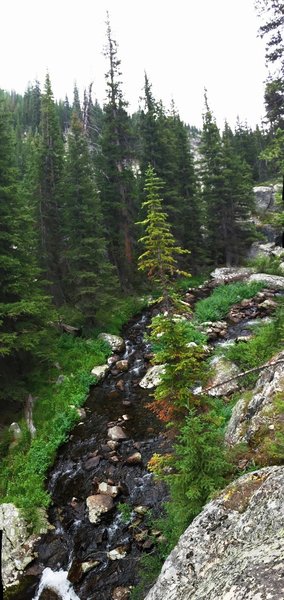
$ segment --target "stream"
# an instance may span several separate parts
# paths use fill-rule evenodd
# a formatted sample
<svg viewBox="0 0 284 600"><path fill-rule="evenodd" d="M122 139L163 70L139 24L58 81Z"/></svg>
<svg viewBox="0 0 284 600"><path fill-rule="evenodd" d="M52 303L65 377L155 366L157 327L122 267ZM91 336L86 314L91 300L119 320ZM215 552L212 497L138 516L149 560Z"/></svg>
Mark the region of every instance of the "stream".
<svg viewBox="0 0 284 600"><path fill-rule="evenodd" d="M171 441L154 415L145 406L151 397L151 391L140 389L139 382L150 365L151 349L144 337L153 314L149 309L128 324L124 329L125 349L117 358L128 361L128 371L118 372L114 364L105 380L92 388L82 414L83 418L72 431L67 442L60 447L55 463L48 473L48 489L53 500L48 514L52 529L42 536L37 548L38 558L27 568L21 591L8 598L12 600L126 600L129 596L131 588L138 583L138 563L142 555L153 550L153 537L159 541L160 532L153 529L152 520L162 515L162 505L169 498L164 483L156 481L147 468L147 463L154 453L166 453L171 451ZM230 343L239 336L249 333L251 325L259 315L254 304L249 307L240 307L238 322L229 323L225 334L220 338L218 334L208 343L213 346ZM91 514L88 509L99 495L106 500L105 512L101 513L96 522L90 522ZM125 439L116 442L110 438L109 430L118 425L125 432ZM267 317L267 310L260 313L261 318ZM203 289L193 300L206 293ZM269 298L275 294L267 291Z"/></svg>
<svg viewBox="0 0 284 600"><path fill-rule="evenodd" d="M142 553L151 552L153 546L151 520L161 515L161 506L167 499L167 490L163 483L155 481L147 469L147 463L155 452L164 453L170 451L170 442L162 431L162 425L144 405L149 401L151 391L144 390L137 385L149 366L150 348L143 337L152 315L146 312L137 320L132 320L123 333L126 344L125 351L118 357L129 362L128 372L117 372L114 367L104 382L92 388L84 409L87 415L72 431L68 441L59 450L56 461L48 475L48 489L52 498L52 505L49 511L49 521L55 528L42 537L37 549L38 559L27 571L26 588L14 596L12 600L78 600L110 600L117 597L128 598L127 589L137 584L137 565ZM109 486L115 497L105 496L113 505L111 509L101 515L97 523L90 523L86 501L88 497L98 493L98 487L102 482ZM117 425L122 426L127 439L117 442L111 442L108 437L108 428ZM129 507L125 519L117 507L119 503ZM119 588L125 588L125 596L120 596ZM43 564L44 570L39 582Z"/></svg>

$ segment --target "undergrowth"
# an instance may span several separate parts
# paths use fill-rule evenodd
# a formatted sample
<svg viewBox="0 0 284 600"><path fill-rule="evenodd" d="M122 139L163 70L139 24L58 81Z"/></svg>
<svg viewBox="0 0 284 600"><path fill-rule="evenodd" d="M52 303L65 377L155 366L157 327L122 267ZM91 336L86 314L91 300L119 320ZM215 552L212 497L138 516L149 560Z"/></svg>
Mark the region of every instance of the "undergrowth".
<svg viewBox="0 0 284 600"><path fill-rule="evenodd" d="M30 381L30 391L35 400L33 418L37 436L32 440L24 421L19 421L22 432L22 438L16 445L8 447L9 435L4 436L2 450L9 450L2 459L0 481L0 502L12 502L24 511L27 520L32 522L34 531L39 530L42 524L42 515L39 508L48 506L50 499L45 487L45 482L48 468L53 464L58 447L67 439L69 431L79 419L78 408L84 404L89 392L90 385L95 383L96 379L90 373L93 367L105 363L110 353L109 346L101 340L90 338L75 337L63 334L55 338L55 345L53 353L54 363L39 370ZM119 328L147 302L130 298L119 304L108 318L108 325L100 329L118 333Z"/></svg>
<svg viewBox="0 0 284 600"><path fill-rule="evenodd" d="M226 285L221 285L215 289L209 297L198 301L195 306L194 315L195 319L199 322L212 321L216 321L225 317L232 306L246 298L251 298L257 294L264 286L264 284L260 282L245 283L243 282L237 282Z"/></svg>

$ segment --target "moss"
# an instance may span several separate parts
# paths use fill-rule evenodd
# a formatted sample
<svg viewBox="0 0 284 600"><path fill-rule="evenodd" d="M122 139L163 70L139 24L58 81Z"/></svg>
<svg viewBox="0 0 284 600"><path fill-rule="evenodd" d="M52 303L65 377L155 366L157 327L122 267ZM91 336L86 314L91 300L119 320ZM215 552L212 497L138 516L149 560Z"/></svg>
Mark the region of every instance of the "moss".
<svg viewBox="0 0 284 600"><path fill-rule="evenodd" d="M222 502L225 508L236 511L240 513L244 513L247 508L253 495L267 478L269 474L250 473L252 474L248 475L245 481L233 484L228 488L226 494L222 497Z"/></svg>

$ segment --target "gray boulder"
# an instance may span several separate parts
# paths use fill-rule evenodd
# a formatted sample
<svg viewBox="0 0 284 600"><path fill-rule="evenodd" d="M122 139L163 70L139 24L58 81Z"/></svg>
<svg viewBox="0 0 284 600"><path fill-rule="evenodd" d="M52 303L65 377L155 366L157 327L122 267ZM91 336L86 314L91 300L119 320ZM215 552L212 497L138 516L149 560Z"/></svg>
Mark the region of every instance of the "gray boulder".
<svg viewBox="0 0 284 600"><path fill-rule="evenodd" d="M88 508L89 518L90 523L97 523L100 519L103 514L112 510L113 506L113 500L110 495L100 494L92 495L87 498L86 503Z"/></svg>
<svg viewBox="0 0 284 600"><path fill-rule="evenodd" d="M284 276L272 275L264 273L254 273L249 276L248 281L249 282L263 282L267 288L280 290L284 289Z"/></svg>
<svg viewBox="0 0 284 600"><path fill-rule="evenodd" d="M123 351L125 347L125 343L123 339L123 338L120 337L112 334L106 333L100 333L98 336L99 339L101 339L107 343L108 343L111 348L113 352L119 352Z"/></svg>
<svg viewBox="0 0 284 600"><path fill-rule="evenodd" d="M222 268L217 268L212 272L210 274L216 284L220 285L226 282L230 282L239 281L245 279L251 275L255 271L249 267L224 267Z"/></svg>
<svg viewBox="0 0 284 600"><path fill-rule="evenodd" d="M19 510L13 503L5 503L0 505L0 528L3 532L2 561L2 576L4 589L16 583L29 563L32 562L35 557L33 548L37 538L36 536L29 537L26 523Z"/></svg>
<svg viewBox="0 0 284 600"><path fill-rule="evenodd" d="M229 395L238 390L238 379L229 380L240 373L240 370L235 364L228 360L223 356L217 356L210 361L210 365L213 371L213 375L210 381L209 386L218 386L208 391L209 395L214 397L225 396Z"/></svg>
<svg viewBox="0 0 284 600"><path fill-rule="evenodd" d="M250 397L245 396L238 401L234 408L229 422L227 428L225 436L226 443L231 446L244 442L254 445L257 443L259 446L265 441L265 432L269 433L270 438L273 437L273 432L277 430L277 425L281 420L282 416L278 412L275 405L275 401L278 395L284 393L284 350L272 358L271 362L283 361L276 365L269 366L263 370ZM262 434L257 442L254 441L258 432L262 431Z"/></svg>
<svg viewBox="0 0 284 600"><path fill-rule="evenodd" d="M263 599L283 600L284 596L283 561L284 545L283 527L284 517L284 466L265 468L245 475L234 482L225 489L218 498L207 504L181 537L178 543L165 562L161 573L156 583L144 600L259 600Z"/></svg>
<svg viewBox="0 0 284 600"><path fill-rule="evenodd" d="M96 377L98 381L99 381L103 380L109 371L109 365L105 364L106 365L97 366L92 369L91 374Z"/></svg>
<svg viewBox="0 0 284 600"><path fill-rule="evenodd" d="M263 214L267 211L274 210L275 194L273 186L257 186L253 188L255 201L255 210L257 214Z"/></svg>
<svg viewBox="0 0 284 600"><path fill-rule="evenodd" d="M161 381L161 375L164 374L165 370L165 365L155 365L148 370L146 374L141 380L139 383L139 386L144 389L151 389L157 386Z"/></svg>

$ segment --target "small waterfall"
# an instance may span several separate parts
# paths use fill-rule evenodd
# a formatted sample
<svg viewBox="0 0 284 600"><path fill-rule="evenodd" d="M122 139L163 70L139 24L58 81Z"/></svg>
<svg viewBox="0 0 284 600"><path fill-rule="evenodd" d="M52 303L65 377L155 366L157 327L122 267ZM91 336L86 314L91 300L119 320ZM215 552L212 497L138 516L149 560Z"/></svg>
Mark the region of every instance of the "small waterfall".
<svg viewBox="0 0 284 600"><path fill-rule="evenodd" d="M38 591L36 595L33 600L39 600L40 596L44 589L50 590L56 593L60 600L80 600L80 599L75 592L67 578L68 572L61 570L54 572L48 567L43 571L39 586Z"/></svg>

